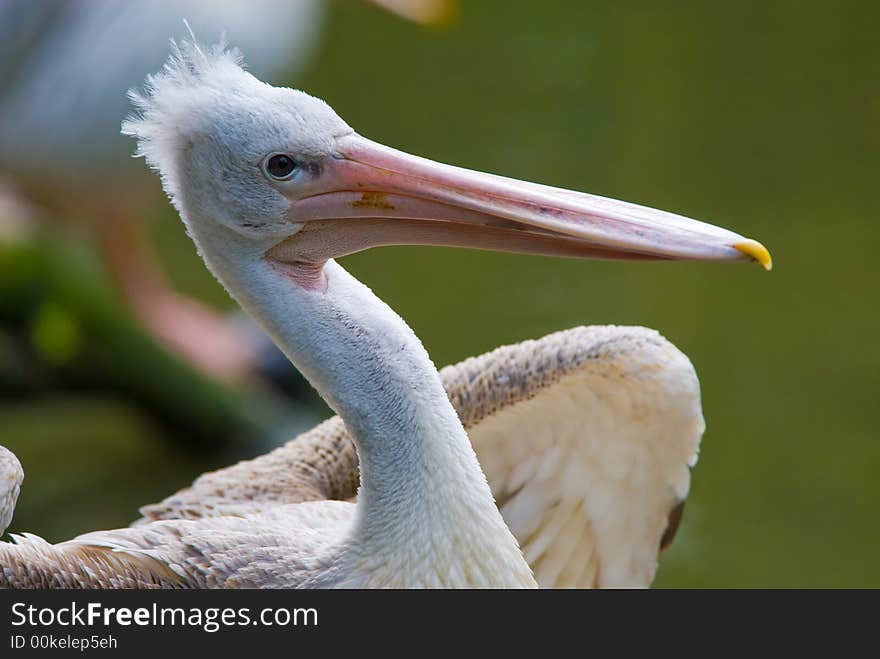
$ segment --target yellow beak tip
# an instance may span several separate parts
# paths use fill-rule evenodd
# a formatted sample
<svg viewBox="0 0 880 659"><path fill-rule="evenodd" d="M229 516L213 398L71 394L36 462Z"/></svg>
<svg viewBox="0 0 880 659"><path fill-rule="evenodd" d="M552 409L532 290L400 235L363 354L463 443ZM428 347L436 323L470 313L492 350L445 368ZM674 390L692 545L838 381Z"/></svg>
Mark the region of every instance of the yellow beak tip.
<svg viewBox="0 0 880 659"><path fill-rule="evenodd" d="M747 255L760 264L767 271L772 270L772 258L768 250L760 243L754 240L746 239L733 245L734 248Z"/></svg>

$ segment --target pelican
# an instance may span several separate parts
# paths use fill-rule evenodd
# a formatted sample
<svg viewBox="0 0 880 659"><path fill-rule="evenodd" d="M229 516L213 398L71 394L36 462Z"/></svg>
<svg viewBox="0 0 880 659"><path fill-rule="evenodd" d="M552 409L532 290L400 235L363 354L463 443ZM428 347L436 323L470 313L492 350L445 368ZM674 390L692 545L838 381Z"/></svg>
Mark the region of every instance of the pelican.
<svg viewBox="0 0 880 659"><path fill-rule="evenodd" d="M757 261L769 269L771 256L760 243L716 226L638 205L448 166L398 151L361 137L325 103L300 91L267 85L244 70L237 52L185 42L134 99L140 113L122 127L156 171L205 263L234 299L255 318L339 415L267 456L201 477L192 487L143 510L144 517L130 528L90 533L53 546L29 534L0 549L0 584L18 587L453 587L648 586L655 573L658 553L675 532L704 426L697 377L688 359L656 332L642 328L580 327L491 352L438 372L421 343L402 319L333 259L382 244L433 244L583 258Z"/></svg>

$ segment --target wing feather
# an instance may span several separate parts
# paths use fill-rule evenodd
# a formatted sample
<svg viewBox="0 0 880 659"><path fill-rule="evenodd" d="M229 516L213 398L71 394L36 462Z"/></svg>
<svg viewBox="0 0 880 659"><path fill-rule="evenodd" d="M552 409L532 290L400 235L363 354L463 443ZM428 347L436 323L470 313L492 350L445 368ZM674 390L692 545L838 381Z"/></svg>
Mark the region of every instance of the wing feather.
<svg viewBox="0 0 880 659"><path fill-rule="evenodd" d="M248 516L220 516L189 520L163 520L134 527L88 533L54 545L33 534L12 535L14 543L0 543L0 588L150 589L155 588L220 588L299 587L321 572L334 555L331 549L344 535L352 520L353 504L326 501L276 506L266 511Z"/></svg>
<svg viewBox="0 0 880 659"><path fill-rule="evenodd" d="M542 587L648 586L655 574L659 553L671 540L689 484L689 466L695 462L703 427L698 381L689 360L656 332L640 328L596 327L571 330L496 351L455 367L457 383L480 381L485 408L493 410L467 428L480 462L493 466L485 472L503 514Z"/></svg>

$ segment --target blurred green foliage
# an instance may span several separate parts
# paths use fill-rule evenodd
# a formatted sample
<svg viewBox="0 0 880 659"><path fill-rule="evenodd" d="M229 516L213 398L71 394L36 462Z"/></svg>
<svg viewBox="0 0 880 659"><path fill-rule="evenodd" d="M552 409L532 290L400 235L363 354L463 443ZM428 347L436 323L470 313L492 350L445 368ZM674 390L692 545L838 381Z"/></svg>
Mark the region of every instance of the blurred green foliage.
<svg viewBox="0 0 880 659"><path fill-rule="evenodd" d="M0 319L7 341L18 350L18 362L1 361L0 390L11 396L22 391L63 387L105 391L132 399L165 424L168 431L179 435L183 443L199 448L225 446L265 432L264 422L246 410L240 397L170 356L128 317L95 259L78 241L39 235L28 240L0 243Z"/></svg>
<svg viewBox="0 0 880 659"><path fill-rule="evenodd" d="M876 288L880 276L877 177L880 160L880 64L876 34L880 5L866 2L627 2L563 0L528 3L483 0L464 3L458 23L441 31L423 31L356 4L336 3L319 53L302 87L328 101L359 132L393 146L446 162L634 201L711 221L759 239L772 250L776 267L770 275L750 266L581 262L430 248L388 248L348 258L343 263L402 314L440 365L511 342L578 324L638 324L657 328L691 357L702 380L707 431L682 527L658 574L658 586L880 586L880 496L877 392L880 387L880 316ZM218 304L229 303L200 263L169 208L155 235L179 287ZM92 402L82 406L78 424L114 446L135 436L148 464L162 464L139 419ZM135 502L95 473L82 489L96 502L54 501L69 516L66 532L96 527L79 509L106 510L108 502L118 503L118 524L130 519ZM59 308L46 307L39 318L52 330L49 351L63 359L79 336ZM37 432L46 448L54 431L46 417L11 427L10 434ZM35 515L16 519L16 527L46 532ZM69 424L75 409L65 405L57 423ZM68 440L58 451L79 451L78 438Z"/></svg>

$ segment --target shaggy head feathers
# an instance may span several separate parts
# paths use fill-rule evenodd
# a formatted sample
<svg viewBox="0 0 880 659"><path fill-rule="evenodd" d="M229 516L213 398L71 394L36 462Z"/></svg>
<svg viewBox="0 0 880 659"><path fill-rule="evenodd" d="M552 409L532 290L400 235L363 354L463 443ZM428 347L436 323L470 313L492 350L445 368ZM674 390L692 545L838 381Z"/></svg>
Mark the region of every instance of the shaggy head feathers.
<svg viewBox="0 0 880 659"><path fill-rule="evenodd" d="M136 155L145 157L148 164L159 172L166 192L188 224L195 216L208 217L237 229L275 223L283 213L286 203L282 195L268 185L259 168L265 156L276 152L289 153L302 158L319 158L331 154L336 137L353 131L326 103L301 91L275 87L262 82L244 70L240 53L221 44L208 48L189 41L178 44L172 40L172 53L161 71L148 77L143 91L132 90L129 95L138 113L123 121L122 133L138 139Z"/></svg>

